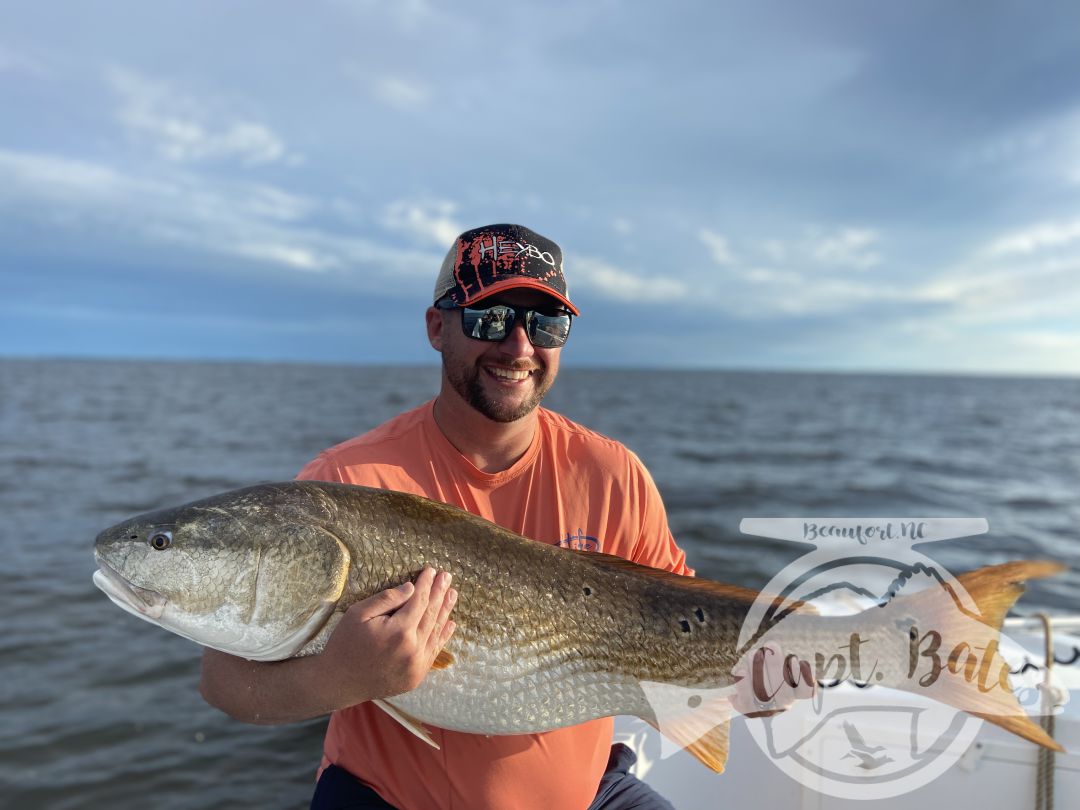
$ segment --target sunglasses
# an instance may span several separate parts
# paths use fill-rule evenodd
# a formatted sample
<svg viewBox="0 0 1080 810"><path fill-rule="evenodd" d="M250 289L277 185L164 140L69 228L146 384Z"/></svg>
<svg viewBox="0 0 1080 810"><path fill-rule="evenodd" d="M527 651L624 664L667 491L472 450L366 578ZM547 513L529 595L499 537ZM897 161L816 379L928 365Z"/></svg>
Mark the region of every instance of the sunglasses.
<svg viewBox="0 0 1080 810"><path fill-rule="evenodd" d="M447 298L435 303L436 308L445 310L460 309L462 314L461 322L463 333L468 337L484 341L499 342L509 336L520 316L526 334L531 344L539 348L559 348L565 344L570 331L572 315L567 310L558 309L545 312L536 309L497 304L482 308L458 307Z"/></svg>

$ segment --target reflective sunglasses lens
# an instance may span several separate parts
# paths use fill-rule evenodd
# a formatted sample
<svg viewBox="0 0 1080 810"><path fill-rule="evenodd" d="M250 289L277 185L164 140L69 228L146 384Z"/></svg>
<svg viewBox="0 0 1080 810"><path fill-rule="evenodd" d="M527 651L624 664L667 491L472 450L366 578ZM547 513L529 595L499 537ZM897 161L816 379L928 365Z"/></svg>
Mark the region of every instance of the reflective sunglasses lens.
<svg viewBox="0 0 1080 810"><path fill-rule="evenodd" d="M501 341L508 335L514 324L515 314L511 308L504 306L498 305L484 309L462 308L462 324L463 330L466 335L475 339L490 341Z"/></svg>
<svg viewBox="0 0 1080 810"><path fill-rule="evenodd" d="M571 319L570 315L565 313L550 315L532 311L529 318L527 332L531 343L535 346L545 348L555 348L563 346L567 340L570 329Z"/></svg>

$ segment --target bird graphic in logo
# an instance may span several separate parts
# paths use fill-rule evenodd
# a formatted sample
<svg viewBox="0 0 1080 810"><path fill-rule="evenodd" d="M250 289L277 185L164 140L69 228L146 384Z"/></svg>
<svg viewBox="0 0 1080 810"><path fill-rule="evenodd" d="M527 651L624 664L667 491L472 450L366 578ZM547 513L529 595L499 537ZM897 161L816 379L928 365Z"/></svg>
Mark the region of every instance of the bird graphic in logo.
<svg viewBox="0 0 1080 810"><path fill-rule="evenodd" d="M875 756L885 750L885 746L868 746L861 734L854 724L848 721L844 721L842 726L852 749L840 759L846 759L854 757L861 761L856 766L867 771L874 770L894 760L887 755Z"/></svg>

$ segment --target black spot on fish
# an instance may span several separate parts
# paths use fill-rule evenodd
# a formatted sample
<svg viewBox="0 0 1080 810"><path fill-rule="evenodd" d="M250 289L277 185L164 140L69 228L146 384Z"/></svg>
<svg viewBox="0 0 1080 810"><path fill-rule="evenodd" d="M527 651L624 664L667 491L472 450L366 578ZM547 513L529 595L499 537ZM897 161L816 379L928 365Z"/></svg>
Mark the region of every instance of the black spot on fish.
<svg viewBox="0 0 1080 810"><path fill-rule="evenodd" d="M681 628L684 633L691 633L691 626L688 620L684 619L680 619L679 623Z"/></svg>
<svg viewBox="0 0 1080 810"><path fill-rule="evenodd" d="M695 608L694 613L700 623L705 623L705 614L701 608Z"/></svg>
<svg viewBox="0 0 1080 810"><path fill-rule="evenodd" d="M696 708L701 705L702 701L701 697L697 695L693 695L688 699L687 704L689 708Z"/></svg>
<svg viewBox="0 0 1080 810"><path fill-rule="evenodd" d="M583 588L584 595L589 596L592 594L592 589L587 586Z"/></svg>

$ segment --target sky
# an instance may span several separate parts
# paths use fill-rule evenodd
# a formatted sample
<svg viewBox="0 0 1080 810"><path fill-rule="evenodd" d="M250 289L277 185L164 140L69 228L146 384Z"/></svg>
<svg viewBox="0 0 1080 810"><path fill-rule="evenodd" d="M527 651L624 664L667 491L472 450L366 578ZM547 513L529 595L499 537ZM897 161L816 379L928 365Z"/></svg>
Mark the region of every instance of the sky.
<svg viewBox="0 0 1080 810"><path fill-rule="evenodd" d="M562 245L571 297L580 310L562 365L1003 374L1080 375L1080 3L807 0L786 2L571 0L537 2L325 0L321 2L70 1L0 6L0 356L242 359L371 364L437 363L422 326L439 265L457 232L496 221L522 223Z"/></svg>

